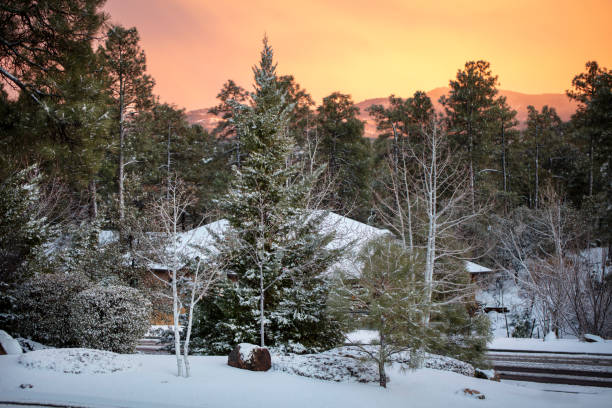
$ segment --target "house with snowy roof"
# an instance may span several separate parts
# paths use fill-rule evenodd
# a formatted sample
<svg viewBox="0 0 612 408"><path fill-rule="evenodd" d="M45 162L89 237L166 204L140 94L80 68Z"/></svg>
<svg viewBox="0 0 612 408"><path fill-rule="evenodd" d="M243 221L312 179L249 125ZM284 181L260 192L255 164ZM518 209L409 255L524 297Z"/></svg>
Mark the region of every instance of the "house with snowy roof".
<svg viewBox="0 0 612 408"><path fill-rule="evenodd" d="M327 245L328 249L348 248L339 261L330 267L330 273L337 269L341 269L350 275L358 276L360 272L354 260L358 254L370 240L386 236L392 236L391 232L386 229L377 228L341 215L328 211L321 223L321 233L326 234L334 233L334 237ZM226 219L222 219L178 234L176 249L186 259L206 258L212 249L214 252L215 237L222 237L230 227L229 223ZM475 281L480 276L489 275L496 271L469 261L465 261L465 267ZM101 245L117 240L119 235L114 231L102 231L99 236L99 241ZM167 272L167 266L160 264L150 263L148 268L159 273Z"/></svg>
<svg viewBox="0 0 612 408"><path fill-rule="evenodd" d="M347 251L336 264L330 268L330 272L336 269L341 268L352 274L358 274L352 261L369 240L392 234L388 230L377 228L328 211L321 222L321 233L326 234L334 233L334 237L327 245L327 249L337 249L347 247ZM180 252L182 256L192 260L197 257L205 258L211 250L214 251L215 237L222 237L230 228L229 223L225 218L194 229L180 233L176 250ZM164 271L167 267L157 264L150 264L149 268L158 272Z"/></svg>

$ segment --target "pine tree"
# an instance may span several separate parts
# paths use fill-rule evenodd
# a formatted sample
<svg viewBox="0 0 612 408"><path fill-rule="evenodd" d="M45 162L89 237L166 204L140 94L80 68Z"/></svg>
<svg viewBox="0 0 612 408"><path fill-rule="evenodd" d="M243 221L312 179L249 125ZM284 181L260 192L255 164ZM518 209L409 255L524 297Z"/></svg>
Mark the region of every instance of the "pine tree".
<svg viewBox="0 0 612 408"><path fill-rule="evenodd" d="M534 208L538 209L541 195L540 189L548 182L551 182L555 176L554 171L555 164L553 151L562 142L561 133L562 122L557 114L555 109L547 106L543 106L540 112L531 105L527 107L528 112L527 127L525 131L525 142L529 150L526 156L530 158L532 162L533 173L532 182L533 187L530 191L529 197L533 197L530 204Z"/></svg>
<svg viewBox="0 0 612 408"><path fill-rule="evenodd" d="M326 164L328 176L333 187L326 200L326 206L358 220L365 221L369 214L369 184L371 176L370 151L369 141L363 137L364 123L358 119L359 109L353 102L350 96L336 92L323 99L322 105L317 108L317 131L320 137L319 162Z"/></svg>
<svg viewBox="0 0 612 408"><path fill-rule="evenodd" d="M493 137L492 126L495 113L498 77L492 75L489 62L480 60L466 62L464 69L457 72L456 79L449 82L450 90L449 97L442 97L440 101L445 109L449 125L449 134L452 138L455 146L460 148L464 153L464 158L468 162L470 177L470 188L472 207L476 208L476 180L480 170L484 169L490 158L490 147Z"/></svg>
<svg viewBox="0 0 612 408"><path fill-rule="evenodd" d="M83 51L87 52L98 31L107 17L101 10L105 0L41 0L34 2L30 0L12 0L0 3L0 78L19 90L41 107L45 107L45 98L61 96L61 91L56 86L55 79L65 71L65 56Z"/></svg>
<svg viewBox="0 0 612 408"><path fill-rule="evenodd" d="M98 52L103 60L103 65L108 76L110 96L113 100L115 105L115 115L118 144L118 192L119 220L122 221L125 215L124 187L126 159L127 155L126 145L128 113L134 109L148 107L152 101L152 90L154 83L153 79L145 73L146 69L146 57L139 45L139 36L136 28L127 29L121 26L112 26L108 31L104 47L100 47Z"/></svg>
<svg viewBox="0 0 612 408"><path fill-rule="evenodd" d="M568 97L579 103L576 113L571 120L576 123L581 137L585 139L589 164L588 195L591 196L596 191L595 182L607 175L610 181L610 170L605 174L600 175L601 169L610 169L610 164L612 133L612 114L610 113L612 104L612 71L598 65L597 61L590 61L585 64L586 71L575 76L572 81L572 89L566 92ZM606 182L600 184L606 185Z"/></svg>
<svg viewBox="0 0 612 408"><path fill-rule="evenodd" d="M3 105L9 108L6 118L10 125L1 133L3 162L8 173L23 165L18 163L38 163L47 176L61 178L81 199L89 194L92 214L96 212L95 199L95 177L103 161L108 122L108 102L103 91L105 84L99 70L99 63L92 48L94 39L107 16L100 11L103 2L99 0L49 0L33 2L22 0L0 5L0 76L5 84L11 86L20 93L16 101L3 100Z"/></svg>
<svg viewBox="0 0 612 408"><path fill-rule="evenodd" d="M509 155L510 146L516 137L516 130L514 129L518 124L516 118L517 112L510 107L507 103L506 97L501 96L497 100L497 105L494 114L499 120L498 141L498 158L501 176L501 181L499 189L506 197L510 190Z"/></svg>
<svg viewBox="0 0 612 408"><path fill-rule="evenodd" d="M228 194L218 201L229 222L229 230L217 239L216 249L231 261L225 270L229 278L217 287L215 295L203 305L193 332L207 352L228 352L236 343L247 342L273 346L285 345L294 350L317 350L335 344L339 338L338 328L326 314L327 283L321 275L337 257L336 251L326 251L325 246L332 237L319 233L319 225L325 213L309 213L301 207L312 182L300 174L298 165L289 161L295 143L288 134L288 125L293 106L287 103L285 92L278 84L272 49L265 37L259 65L253 68L256 89L250 96L250 105L243 105L232 101L236 131L240 133L245 156L240 167L233 166L234 176Z"/></svg>
<svg viewBox="0 0 612 408"><path fill-rule="evenodd" d="M384 237L369 242L360 252L355 261L355 267L361 271L358 277L347 271L339 271L337 281L332 293L333 310L346 332L367 327L378 332L377 349L359 346L370 359L376 362L379 370L379 385L385 387L388 380L384 367L389 364L393 355L404 352L411 352L410 365L414 368L418 367L421 353L433 339L434 331L427 328L423 323L424 314L428 306L426 287L422 274L416 275L412 271L422 269L424 257L422 253L412 253L393 237Z"/></svg>
<svg viewBox="0 0 612 408"><path fill-rule="evenodd" d="M229 163L239 165L242 157L241 148L241 140L240 135L236 130L234 120L234 110L231 104L242 104L246 102L248 95L247 91L237 85L234 81L230 79L223 86L221 90L217 95L217 99L221 102L214 107L209 109L208 112L221 118L212 132L214 136L224 141L228 141L233 138L232 147L226 151L230 158Z"/></svg>
<svg viewBox="0 0 612 408"><path fill-rule="evenodd" d="M33 261L43 253L44 245L48 243L53 236L53 229L46 218L38 214L40 195L40 185L41 177L35 165L15 173L0 184L0 282L9 283L23 279L30 271L28 267L29 263Z"/></svg>
<svg viewBox="0 0 612 408"><path fill-rule="evenodd" d="M576 183L578 187L573 194L573 201L582 205L583 195L587 195L592 219L599 236L610 245L612 241L612 208L610 204L612 198L612 70L602 67L595 61L588 61L585 66L585 72L576 75L572 81L572 89L567 91L567 95L572 99L578 102L578 109L571 121L574 131L575 146L581 151L580 157L586 156L586 176L588 184L586 191L580 191L581 182ZM572 180L584 178L573 175Z"/></svg>

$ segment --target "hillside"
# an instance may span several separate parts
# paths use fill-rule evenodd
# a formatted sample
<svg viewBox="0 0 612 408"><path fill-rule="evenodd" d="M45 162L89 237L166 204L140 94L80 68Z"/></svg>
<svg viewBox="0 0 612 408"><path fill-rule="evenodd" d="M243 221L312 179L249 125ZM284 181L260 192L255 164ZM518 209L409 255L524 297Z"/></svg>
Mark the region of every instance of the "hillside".
<svg viewBox="0 0 612 408"><path fill-rule="evenodd" d="M576 109L576 104L568 99L565 94L527 94L506 90L500 90L499 94L506 97L508 102L517 112L517 117L520 123L520 127L524 128L527 115L527 106L532 105L539 110L545 105L555 107L561 119L565 121L569 120ZM360 109L360 113L359 118L365 122L365 136L372 138L377 136L375 121L368 115L367 108L375 104L388 105L388 98L384 98L375 98L362 101L356 104ZM202 125L206 130L212 130L218 122L219 118L207 112L207 109L200 109L187 112L187 118L190 123ZM427 92L428 96L432 99L436 110L441 111L441 106L438 102L441 96L448 93L449 88L445 87L440 87Z"/></svg>
<svg viewBox="0 0 612 408"><path fill-rule="evenodd" d="M539 110L545 105L555 107L561 119L565 121L569 120L576 109L576 103L569 100L565 94L527 94L506 90L500 90L499 95L506 97L509 105L513 107L517 112L517 118L520 124L519 127L524 128L527 117L527 106L532 105ZM365 135L368 137L376 137L377 133L375 123L366 110L366 109L375 104L388 105L388 98L374 98L362 101L356 104L360 109L360 119L365 121ZM439 87L426 93L431 99L437 111L443 111L439 101L440 97L448 93L449 88L445 87Z"/></svg>

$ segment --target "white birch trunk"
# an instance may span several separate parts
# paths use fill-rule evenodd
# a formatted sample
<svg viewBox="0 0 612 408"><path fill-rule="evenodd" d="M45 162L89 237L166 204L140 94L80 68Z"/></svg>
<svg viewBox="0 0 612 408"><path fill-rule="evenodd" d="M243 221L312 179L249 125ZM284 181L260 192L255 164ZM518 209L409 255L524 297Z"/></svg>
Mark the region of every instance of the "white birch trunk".
<svg viewBox="0 0 612 408"><path fill-rule="evenodd" d="M183 374L182 360L180 350L180 341L179 318L179 303L177 285L177 274L176 269L173 269L172 274L172 282L173 304L173 319L174 327L175 353L177 361L177 376L181 377Z"/></svg>
<svg viewBox="0 0 612 408"><path fill-rule="evenodd" d="M186 334L183 349L183 357L185 369L185 373L184 375L186 378L191 376L190 365L188 358L189 352L189 346L193 320L194 300L195 291L192 291L191 301L190 303L188 315L188 320Z"/></svg>

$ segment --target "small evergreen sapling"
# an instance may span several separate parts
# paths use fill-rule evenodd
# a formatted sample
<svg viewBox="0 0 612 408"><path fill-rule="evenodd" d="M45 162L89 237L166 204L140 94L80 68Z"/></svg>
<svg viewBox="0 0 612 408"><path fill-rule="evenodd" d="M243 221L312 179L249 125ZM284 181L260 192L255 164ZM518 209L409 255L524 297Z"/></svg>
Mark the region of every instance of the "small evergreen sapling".
<svg viewBox="0 0 612 408"><path fill-rule="evenodd" d="M398 240L388 237L383 237L369 242L360 253L356 261L362 273L358 276L353 276L341 271L332 297L333 311L346 332L356 329L371 328L378 332L378 347L374 350L357 344L371 360L378 365L380 386L385 388L388 380L384 367L391 363L392 356L404 352L410 353L410 365L415 368L420 364L421 352L429 340L430 330L423 324L425 312L428 308L426 287L421 274L416 274L412 271L423 269L423 257L421 253L407 251Z"/></svg>

